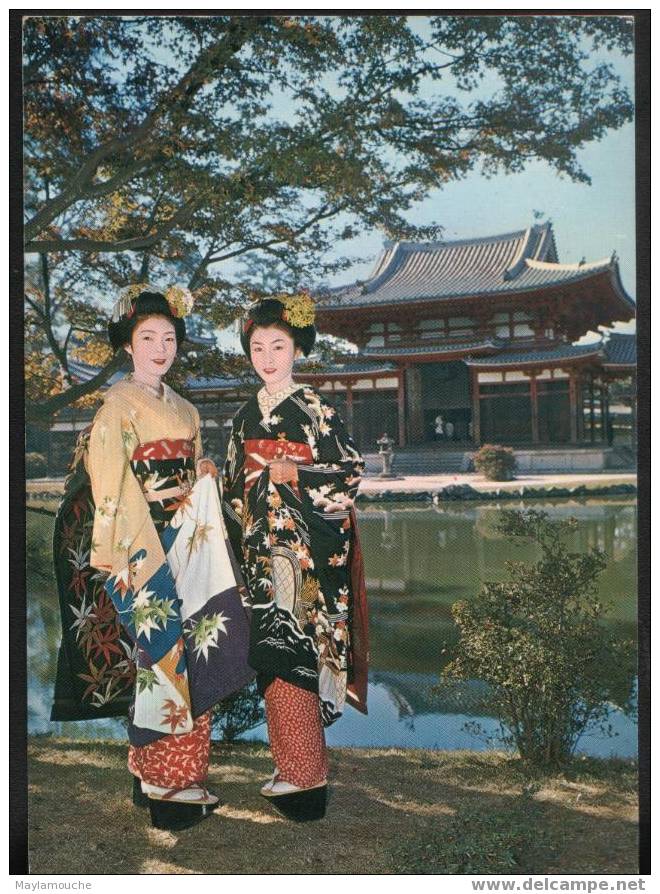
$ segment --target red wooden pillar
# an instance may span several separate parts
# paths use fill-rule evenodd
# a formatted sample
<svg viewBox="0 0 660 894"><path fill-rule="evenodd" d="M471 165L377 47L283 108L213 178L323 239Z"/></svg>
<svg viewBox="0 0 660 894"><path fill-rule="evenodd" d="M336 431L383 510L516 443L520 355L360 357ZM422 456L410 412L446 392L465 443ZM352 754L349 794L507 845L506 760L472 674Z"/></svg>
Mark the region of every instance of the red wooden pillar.
<svg viewBox="0 0 660 894"><path fill-rule="evenodd" d="M631 375L631 391L630 395L631 405L631 445L636 451L638 442L637 429L637 389L636 374Z"/></svg>
<svg viewBox="0 0 660 894"><path fill-rule="evenodd" d="M353 431L353 399L352 384L351 380L346 380L346 415L347 417L346 421L350 431Z"/></svg>
<svg viewBox="0 0 660 894"><path fill-rule="evenodd" d="M576 390L577 404L577 439L580 444L584 443L585 439L584 401L584 397L582 375L582 370L578 369L576 376Z"/></svg>
<svg viewBox="0 0 660 894"><path fill-rule="evenodd" d="M532 443L536 446L539 442L539 425L538 402L538 393L537 380L535 375L531 376L530 383L531 420L531 427Z"/></svg>
<svg viewBox="0 0 660 894"><path fill-rule="evenodd" d="M608 402L607 387L605 381L601 379L599 404L600 402L601 434L601 442L605 444L607 443L607 434L608 408Z"/></svg>
<svg viewBox="0 0 660 894"><path fill-rule="evenodd" d="M575 371L571 369L569 381L569 408L570 422L570 442L574 444L577 443L577 393L578 389L577 384L577 377Z"/></svg>
<svg viewBox="0 0 660 894"><path fill-rule="evenodd" d="M398 447L404 447L406 442L405 430L405 401L404 378L404 372L401 368L398 372L398 386L397 390L398 410Z"/></svg>
<svg viewBox="0 0 660 894"><path fill-rule="evenodd" d="M472 392L472 439L474 444L479 446L481 442L480 423L480 402L478 376L478 372L473 369L471 378Z"/></svg>

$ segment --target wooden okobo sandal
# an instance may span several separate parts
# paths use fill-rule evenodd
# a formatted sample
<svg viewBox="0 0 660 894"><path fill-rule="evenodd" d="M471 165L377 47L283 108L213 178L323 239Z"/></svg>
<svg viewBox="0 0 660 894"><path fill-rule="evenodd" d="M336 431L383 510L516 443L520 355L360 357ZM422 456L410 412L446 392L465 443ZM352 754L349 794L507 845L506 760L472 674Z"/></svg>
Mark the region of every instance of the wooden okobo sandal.
<svg viewBox="0 0 660 894"><path fill-rule="evenodd" d="M307 788L299 788L284 781L274 781L262 788L261 794L286 818L296 822L302 822L322 819L325 815L326 810L328 789L327 781L324 780L321 784Z"/></svg>
<svg viewBox="0 0 660 894"><path fill-rule="evenodd" d="M156 828L177 831L190 827L194 825L210 815L220 802L216 795L212 795L204 788L199 786L201 794L200 798L186 800L176 799L176 795L192 787L188 786L181 788L175 788L161 794L148 793L150 814L152 825Z"/></svg>

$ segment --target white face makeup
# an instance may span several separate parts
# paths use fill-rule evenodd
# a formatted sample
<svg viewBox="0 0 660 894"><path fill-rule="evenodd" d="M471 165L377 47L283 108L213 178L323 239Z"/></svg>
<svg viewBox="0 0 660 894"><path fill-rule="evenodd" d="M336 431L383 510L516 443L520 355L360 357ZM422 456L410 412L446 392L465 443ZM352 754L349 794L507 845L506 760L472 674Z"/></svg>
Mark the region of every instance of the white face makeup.
<svg viewBox="0 0 660 894"><path fill-rule="evenodd" d="M268 391L273 393L284 387L291 382L294 359L301 353L296 349L293 339L287 332L276 326L255 326L250 338L250 359L255 370L264 383Z"/></svg>
<svg viewBox="0 0 660 894"><path fill-rule="evenodd" d="M176 356L177 344L174 326L167 318L160 316L150 316L139 322L132 333L131 345L126 345L126 350L132 357L134 368L134 379L153 386L159 386L161 378L170 368Z"/></svg>

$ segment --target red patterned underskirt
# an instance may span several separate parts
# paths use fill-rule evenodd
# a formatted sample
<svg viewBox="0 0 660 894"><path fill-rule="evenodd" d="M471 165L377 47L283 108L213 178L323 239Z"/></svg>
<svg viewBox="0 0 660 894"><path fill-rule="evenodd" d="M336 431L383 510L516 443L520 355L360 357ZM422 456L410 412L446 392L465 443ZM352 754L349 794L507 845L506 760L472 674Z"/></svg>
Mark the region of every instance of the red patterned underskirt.
<svg viewBox="0 0 660 894"><path fill-rule="evenodd" d="M293 685L277 677L267 688L264 696L266 711L269 740L274 763L279 770L278 779L303 788L317 785L328 777L328 760L323 727L319 707L318 696Z"/></svg>
<svg viewBox="0 0 660 894"><path fill-rule="evenodd" d="M131 772L147 783L167 788L181 788L196 784L204 784L208 775L209 753L211 722L211 713L207 712L194 719L194 729L188 733L167 735L145 746L129 746L128 765Z"/></svg>
<svg viewBox="0 0 660 894"><path fill-rule="evenodd" d="M137 446L134 451L132 457L132 461L143 460L156 460L186 458L194 456L194 451L195 445L193 440L181 439L163 439L155 441L146 442Z"/></svg>

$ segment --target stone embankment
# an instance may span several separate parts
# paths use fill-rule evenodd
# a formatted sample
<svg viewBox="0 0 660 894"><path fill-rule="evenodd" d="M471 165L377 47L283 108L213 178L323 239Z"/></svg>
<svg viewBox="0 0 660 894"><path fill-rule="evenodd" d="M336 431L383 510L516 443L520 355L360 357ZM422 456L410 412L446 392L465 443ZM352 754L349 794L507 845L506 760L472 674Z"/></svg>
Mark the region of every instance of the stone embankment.
<svg viewBox="0 0 660 894"><path fill-rule="evenodd" d="M532 500L562 498L584 499L588 497L618 495L631 495L637 493L637 479L635 473L618 473L606 472L598 474L565 474L521 475L511 481L495 482L475 473L444 475L409 475L387 479L372 475L364 477L358 496L358 504L389 501L404 502L485 501L515 499ZM63 479L31 479L26 482L26 497L29 504L60 501L63 490Z"/></svg>

